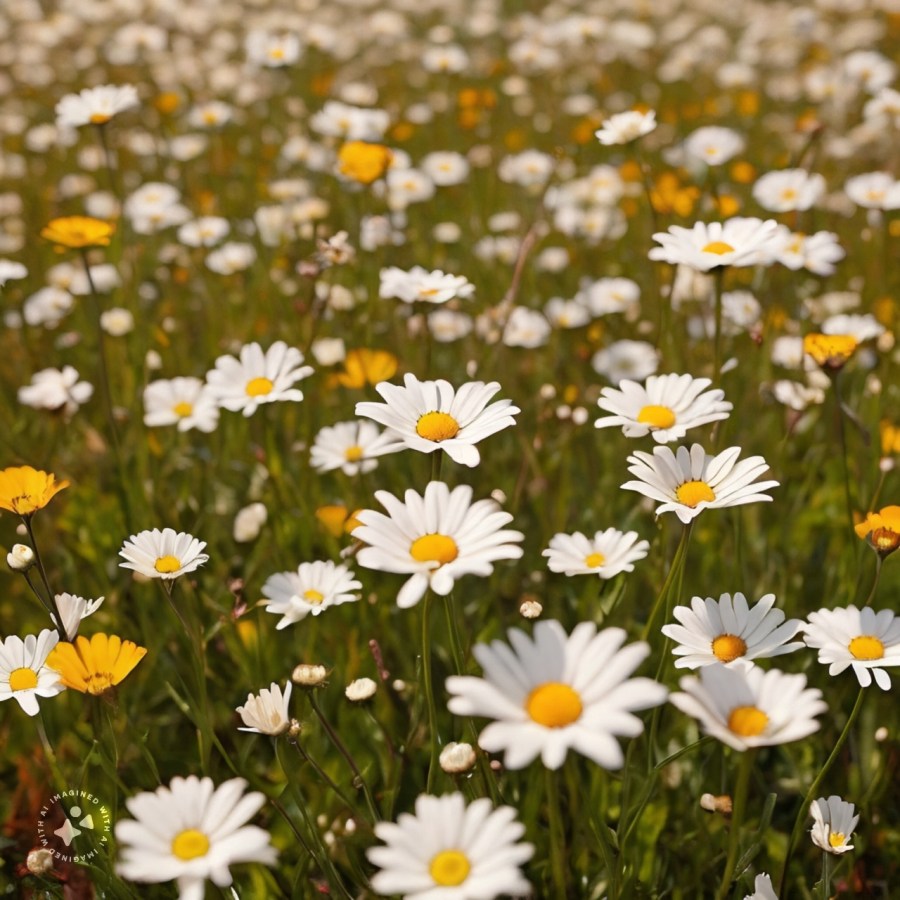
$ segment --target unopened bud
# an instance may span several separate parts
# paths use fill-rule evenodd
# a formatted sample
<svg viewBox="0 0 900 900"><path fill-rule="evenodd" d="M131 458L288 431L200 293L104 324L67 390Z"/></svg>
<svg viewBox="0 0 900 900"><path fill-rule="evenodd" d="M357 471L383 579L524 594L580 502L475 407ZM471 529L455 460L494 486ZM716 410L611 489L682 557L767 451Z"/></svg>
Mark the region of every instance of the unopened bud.
<svg viewBox="0 0 900 900"><path fill-rule="evenodd" d="M52 870L54 863L54 856L52 851L44 848L39 848L29 852L26 859L26 867L31 874L39 876L46 874Z"/></svg>
<svg viewBox="0 0 900 900"><path fill-rule="evenodd" d="M323 684L327 676L327 671L325 667L321 665L309 664L300 664L293 669L292 677L292 681L297 684L304 687L315 687Z"/></svg>
<svg viewBox="0 0 900 900"><path fill-rule="evenodd" d="M362 702L371 698L375 693L377 689L377 685L375 681L370 678L364 677L355 680L348 685L345 690L345 697L352 702Z"/></svg>
<svg viewBox="0 0 900 900"><path fill-rule="evenodd" d="M728 795L713 795L709 793L704 793L700 799L701 808L709 812L718 813L729 818L732 812L732 798Z"/></svg>
<svg viewBox="0 0 900 900"><path fill-rule="evenodd" d="M7 555L7 562L10 568L14 571L27 572L35 563L35 554L31 547L23 544L15 544L12 549Z"/></svg>
<svg viewBox="0 0 900 900"><path fill-rule="evenodd" d="M520 606L519 611L522 616L527 619L533 619L539 617L542 612L542 606L539 601L532 599L525 599Z"/></svg>
<svg viewBox="0 0 900 900"><path fill-rule="evenodd" d="M460 774L468 771L475 765L476 759L475 751L470 744L462 742L451 742L446 745L440 754L439 760L442 770L449 774Z"/></svg>

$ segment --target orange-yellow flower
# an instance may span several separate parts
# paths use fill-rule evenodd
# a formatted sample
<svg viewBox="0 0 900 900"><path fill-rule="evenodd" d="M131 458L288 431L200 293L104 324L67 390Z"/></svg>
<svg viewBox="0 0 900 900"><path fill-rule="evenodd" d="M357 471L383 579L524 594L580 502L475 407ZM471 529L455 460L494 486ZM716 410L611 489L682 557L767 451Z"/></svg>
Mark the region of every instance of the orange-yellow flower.
<svg viewBox="0 0 900 900"><path fill-rule="evenodd" d="M872 547L882 556L886 556L895 551L900 545L900 506L893 505L882 508L879 512L869 512L864 521L855 526L855 531L860 538L867 540Z"/></svg>
<svg viewBox="0 0 900 900"><path fill-rule="evenodd" d="M887 420L880 421L880 435L882 452L882 456L885 457L900 455L900 429Z"/></svg>
<svg viewBox="0 0 900 900"><path fill-rule="evenodd" d="M72 249L79 249L98 246L108 246L115 228L114 224L96 218L84 216L70 216L52 219L41 231L42 237L60 246Z"/></svg>
<svg viewBox="0 0 900 900"><path fill-rule="evenodd" d="M344 361L345 371L333 376L333 382L347 388L359 389L368 384L374 384L391 379L396 372L398 367L397 357L387 351L363 349L355 349L348 352Z"/></svg>
<svg viewBox="0 0 900 900"><path fill-rule="evenodd" d="M69 688L94 695L101 695L120 683L135 667L148 651L131 641L124 641L117 636L98 633L89 639L79 635L74 643L62 642L56 645L47 658L46 665L59 673L62 683Z"/></svg>
<svg viewBox="0 0 900 900"><path fill-rule="evenodd" d="M817 333L811 333L804 336L803 346L804 352L810 356L821 368L835 370L840 369L848 361L855 351L858 345L857 339L851 335L836 335Z"/></svg>
<svg viewBox="0 0 900 900"><path fill-rule="evenodd" d="M383 145L370 143L362 141L349 141L341 146L338 152L338 169L341 174L350 179L368 185L382 177L393 159L393 154L391 150Z"/></svg>
<svg viewBox="0 0 900 900"><path fill-rule="evenodd" d="M8 467L0 472L0 508L13 512L21 516L28 516L47 505L56 493L69 486L69 482L65 480L57 482L54 475L28 466Z"/></svg>

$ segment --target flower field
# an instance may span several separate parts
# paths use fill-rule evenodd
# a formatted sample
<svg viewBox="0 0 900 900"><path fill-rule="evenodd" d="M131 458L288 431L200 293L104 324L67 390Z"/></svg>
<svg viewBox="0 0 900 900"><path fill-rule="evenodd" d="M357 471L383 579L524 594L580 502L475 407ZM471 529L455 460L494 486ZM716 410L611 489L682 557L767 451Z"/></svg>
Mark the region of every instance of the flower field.
<svg viewBox="0 0 900 900"><path fill-rule="evenodd" d="M0 11L0 541L7 560L0 606L0 896L31 898L410 898L414 900L891 898L900 895L900 723L892 685L900 659L900 352L897 348L900 228L900 4L897 0L516 2L505 0L6 0Z"/></svg>

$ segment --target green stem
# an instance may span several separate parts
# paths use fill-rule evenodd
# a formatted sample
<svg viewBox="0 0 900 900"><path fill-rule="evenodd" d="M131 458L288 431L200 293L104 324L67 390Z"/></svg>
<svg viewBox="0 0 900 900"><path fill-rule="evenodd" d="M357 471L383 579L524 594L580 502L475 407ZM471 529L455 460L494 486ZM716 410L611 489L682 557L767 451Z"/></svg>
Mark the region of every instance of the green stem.
<svg viewBox="0 0 900 900"><path fill-rule="evenodd" d="M430 758L426 784L426 792L430 794L433 790L434 780L439 764L439 737L437 727L437 711L434 697L430 630L433 598L430 590L427 590L423 603L421 645L422 671L429 724Z"/></svg>
<svg viewBox="0 0 900 900"><path fill-rule="evenodd" d="M550 855L551 869L554 887L554 896L561 900L568 896L567 876L568 856L560 805L559 785L556 772L545 767L545 781L550 832Z"/></svg>
<svg viewBox="0 0 900 900"><path fill-rule="evenodd" d="M750 749L743 752L738 769L737 780L733 798L733 808L730 825L727 858L722 880L717 895L717 900L724 900L729 894L734 876L734 872L737 862L740 843L740 834L744 816L750 779L755 758L755 751Z"/></svg>
<svg viewBox="0 0 900 900"><path fill-rule="evenodd" d="M64 642L68 640L63 621L56 600L54 592L50 586L44 565L33 530L32 515L21 516L26 529L34 554L41 580L48 595L47 608L52 611L56 622L56 627L60 640Z"/></svg>
<svg viewBox="0 0 900 900"><path fill-rule="evenodd" d="M651 613L641 635L641 639L646 641L652 633L658 614L669 594L672 583L683 567L691 530L691 523L683 526L680 542L662 588L654 603Z"/></svg>
<svg viewBox="0 0 900 900"><path fill-rule="evenodd" d="M715 291L715 322L713 368L713 378L718 379L721 368L722 334L722 319L723 305L722 298L725 267L719 266L713 270Z"/></svg>
<svg viewBox="0 0 900 900"><path fill-rule="evenodd" d="M854 508L851 489L847 442L843 408L840 391L840 372L837 372L832 380L835 399L835 415L841 450L846 509L851 530L854 528Z"/></svg>
<svg viewBox="0 0 900 900"><path fill-rule="evenodd" d="M830 896L831 868L831 854L823 850L822 853L823 858L822 863L822 873L820 885L821 887L821 896L822 900L829 900Z"/></svg>
<svg viewBox="0 0 900 900"><path fill-rule="evenodd" d="M883 562L883 558L880 553L876 553L876 570L871 588L863 606L868 607L872 602L875 596L879 582Z"/></svg>

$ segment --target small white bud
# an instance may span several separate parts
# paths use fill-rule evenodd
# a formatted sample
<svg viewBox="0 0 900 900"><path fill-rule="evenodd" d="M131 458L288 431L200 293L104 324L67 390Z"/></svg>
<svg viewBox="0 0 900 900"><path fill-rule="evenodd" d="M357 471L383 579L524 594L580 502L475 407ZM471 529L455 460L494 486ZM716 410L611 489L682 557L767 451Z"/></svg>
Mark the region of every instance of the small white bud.
<svg viewBox="0 0 900 900"><path fill-rule="evenodd" d="M10 568L14 571L24 572L30 569L35 563L35 555L31 547L23 544L15 544L12 549L7 555L7 561Z"/></svg>
<svg viewBox="0 0 900 900"><path fill-rule="evenodd" d="M26 866L29 872L34 875L41 876L53 870L54 860L53 852L44 848L40 848L29 852L26 859Z"/></svg>
<svg viewBox="0 0 900 900"><path fill-rule="evenodd" d="M529 599L522 602L519 609L520 614L527 619L534 619L540 616L542 612L542 605L537 600Z"/></svg>
<svg viewBox="0 0 900 900"><path fill-rule="evenodd" d="M293 682L301 686L308 687L315 687L323 684L327 676L327 671L325 667L321 665L311 664L300 664L294 668L291 678Z"/></svg>
<svg viewBox="0 0 900 900"><path fill-rule="evenodd" d="M377 685L375 681L370 678L364 677L355 680L348 685L345 690L345 697L352 702L362 702L371 698L375 693L377 689Z"/></svg>
<svg viewBox="0 0 900 900"><path fill-rule="evenodd" d="M462 742L449 742L440 753L439 761L442 770L449 774L460 774L468 771L476 764L476 753L470 744Z"/></svg>

